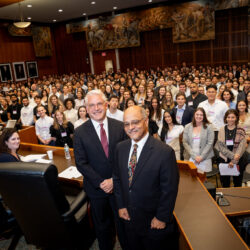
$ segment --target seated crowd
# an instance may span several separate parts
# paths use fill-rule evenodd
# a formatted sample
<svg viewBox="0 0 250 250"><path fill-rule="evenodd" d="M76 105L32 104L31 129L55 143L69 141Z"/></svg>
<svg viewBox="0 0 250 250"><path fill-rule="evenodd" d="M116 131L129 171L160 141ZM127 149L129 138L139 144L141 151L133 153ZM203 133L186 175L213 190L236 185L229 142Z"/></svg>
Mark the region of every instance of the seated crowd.
<svg viewBox="0 0 250 250"><path fill-rule="evenodd" d="M73 148L73 135L76 128L88 120L87 110L84 105L84 98L87 92L96 89L100 89L108 99L108 106L107 117L123 121L123 110L136 104L145 108L149 119L149 130L150 134L168 144L175 150L177 160L183 159L193 161L198 168L205 172L210 172L215 158L217 163L228 163L231 168L235 164L239 166L240 175L233 178L234 186L241 186L244 171L247 164L250 148L248 144L250 137L250 70L246 65L239 66L197 67L193 66L188 68L184 62L181 68L177 67L153 70L128 70L125 74L119 71L115 73L111 72L95 75L82 73L78 74L44 76L41 80L29 78L26 82L6 83L0 83L0 123L5 123L9 120L16 120L17 124L25 126L35 125L36 133L40 144L51 145L63 147L66 143ZM221 177L222 185L227 188L230 184L230 177ZM12 137L8 137L7 141Z"/></svg>

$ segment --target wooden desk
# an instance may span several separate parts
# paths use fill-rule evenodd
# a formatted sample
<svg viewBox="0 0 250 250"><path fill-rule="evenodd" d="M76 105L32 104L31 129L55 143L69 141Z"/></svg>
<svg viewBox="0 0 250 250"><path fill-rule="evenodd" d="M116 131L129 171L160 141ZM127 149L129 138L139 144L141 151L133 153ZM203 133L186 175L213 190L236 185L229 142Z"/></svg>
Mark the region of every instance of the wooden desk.
<svg viewBox="0 0 250 250"><path fill-rule="evenodd" d="M220 206L220 207L224 213L228 216L238 216L243 215L250 214L250 187L234 187L230 188L217 188L216 191L218 192L222 192L226 199L230 202L230 206ZM248 198L232 197L235 196L247 197Z"/></svg>
<svg viewBox="0 0 250 250"><path fill-rule="evenodd" d="M180 170L180 180L179 189L174 214L178 224L181 233L180 242L180 250L184 249L211 250L219 250L223 249L230 250L239 250L248 249L247 246L233 227L222 211L207 191L198 176L196 167L193 163L181 161L178 161L178 165ZM19 153L25 155L33 153L46 153L47 150L53 150L54 162L60 172L62 171L71 165L75 165L72 149L71 152L70 150L72 159L68 162L64 157L64 152L62 148L25 143L21 143L21 147ZM84 179L80 178L76 180L67 180L82 184L83 180Z"/></svg>
<svg viewBox="0 0 250 250"><path fill-rule="evenodd" d="M249 249L227 218L221 209L217 205L197 176L193 178L188 170L180 170L180 181L178 194L174 212L177 222L186 241L186 246L180 245L180 249L214 250L220 250L224 249L229 250L238 250Z"/></svg>

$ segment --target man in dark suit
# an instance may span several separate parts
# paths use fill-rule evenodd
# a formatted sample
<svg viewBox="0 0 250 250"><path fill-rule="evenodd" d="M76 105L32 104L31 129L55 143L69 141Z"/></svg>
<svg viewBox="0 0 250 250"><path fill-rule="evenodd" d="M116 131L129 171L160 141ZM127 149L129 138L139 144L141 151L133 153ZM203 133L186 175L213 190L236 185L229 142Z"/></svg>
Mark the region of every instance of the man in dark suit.
<svg viewBox="0 0 250 250"><path fill-rule="evenodd" d="M180 124L184 126L192 121L194 110L190 107L185 104L186 102L186 98L185 94L181 93L179 93L176 95L176 99L177 105L172 111L176 117L177 122Z"/></svg>
<svg viewBox="0 0 250 250"><path fill-rule="evenodd" d="M118 216L113 193L113 184L112 173L114 161L113 157L115 148L118 142L120 142L126 138L122 122L112 119L106 117L107 103L104 94L99 90L92 90L86 95L85 100L87 111L90 117L88 121L76 129L74 136L74 152L77 169L81 172L84 178L84 189L89 197L90 199L91 209L97 237L99 244L99 248L102 250L109 250L113 249L113 221L112 210L114 214L117 231L121 246L125 249L125 244L124 233L122 229L122 224Z"/></svg>
<svg viewBox="0 0 250 250"><path fill-rule="evenodd" d="M115 169L113 174L114 186L114 191L118 207L119 216L124 220L127 237L130 250L141 250L146 249L150 250L154 249L161 250L169 249L169 242L166 241L174 231L173 212L178 189L179 175L174 150L167 145L149 135L148 130L148 119L144 109L138 106L134 106L127 109L124 114L124 124L125 130L130 139L122 142L118 144L116 151Z"/></svg>

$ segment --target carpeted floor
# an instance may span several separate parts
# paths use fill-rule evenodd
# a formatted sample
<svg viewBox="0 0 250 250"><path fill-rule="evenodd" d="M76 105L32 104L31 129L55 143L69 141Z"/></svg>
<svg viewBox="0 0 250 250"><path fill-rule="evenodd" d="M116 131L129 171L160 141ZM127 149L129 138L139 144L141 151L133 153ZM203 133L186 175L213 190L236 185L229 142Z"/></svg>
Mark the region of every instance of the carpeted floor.
<svg viewBox="0 0 250 250"><path fill-rule="evenodd" d="M32 245L27 245L25 240L24 237L22 237L19 242L16 248L16 250L36 250L39 249ZM7 250L11 240L3 240L1 241L0 242L0 250ZM89 250L99 250L98 243L96 239L93 244ZM121 250L121 248L118 241L117 241L114 247L114 250Z"/></svg>

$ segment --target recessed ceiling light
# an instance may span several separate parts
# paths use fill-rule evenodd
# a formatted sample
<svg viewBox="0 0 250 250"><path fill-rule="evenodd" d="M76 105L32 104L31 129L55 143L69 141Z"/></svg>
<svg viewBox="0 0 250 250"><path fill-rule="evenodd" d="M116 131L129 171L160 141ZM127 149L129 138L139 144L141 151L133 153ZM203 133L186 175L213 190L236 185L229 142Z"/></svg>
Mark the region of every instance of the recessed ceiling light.
<svg viewBox="0 0 250 250"><path fill-rule="evenodd" d="M63 10L62 9L58 9L58 12L63 12Z"/></svg>
<svg viewBox="0 0 250 250"><path fill-rule="evenodd" d="M28 4L27 7L30 8L33 6L30 4Z"/></svg>
<svg viewBox="0 0 250 250"><path fill-rule="evenodd" d="M91 2L92 6L93 5L97 3L94 1Z"/></svg>
<svg viewBox="0 0 250 250"><path fill-rule="evenodd" d="M29 20L33 19L31 17L27 17L28 21Z"/></svg>
<svg viewBox="0 0 250 250"><path fill-rule="evenodd" d="M112 8L115 10L118 8L115 6Z"/></svg>
<svg viewBox="0 0 250 250"><path fill-rule="evenodd" d="M56 22L58 20L54 19L53 22Z"/></svg>
<svg viewBox="0 0 250 250"><path fill-rule="evenodd" d="M86 16L86 13L81 14L84 16Z"/></svg>

